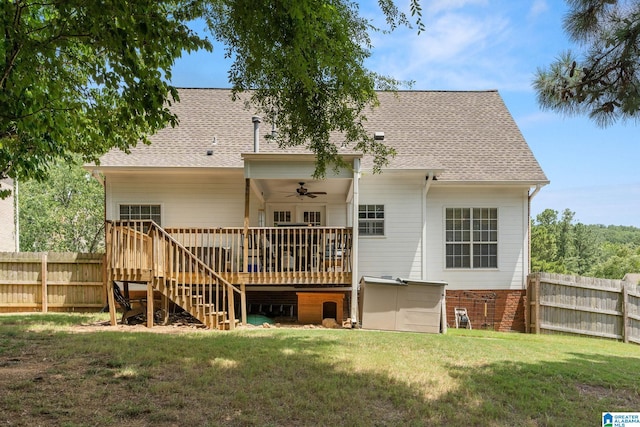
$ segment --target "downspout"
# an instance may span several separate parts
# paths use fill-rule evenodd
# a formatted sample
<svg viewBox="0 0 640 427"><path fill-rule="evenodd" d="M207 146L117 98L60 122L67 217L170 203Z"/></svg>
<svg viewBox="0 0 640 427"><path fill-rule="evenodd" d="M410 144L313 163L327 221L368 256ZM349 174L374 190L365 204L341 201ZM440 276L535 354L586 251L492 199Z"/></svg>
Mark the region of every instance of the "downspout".
<svg viewBox="0 0 640 427"><path fill-rule="evenodd" d="M248 234L250 211L251 178L245 178L245 196L243 230L243 268L246 273L248 270ZM254 125L254 133L253 137L254 143L254 153L259 153L259 140L261 117L259 116L252 116L252 121Z"/></svg>
<svg viewBox="0 0 640 427"><path fill-rule="evenodd" d="M528 195L527 218L528 223L527 232L527 258L526 275L531 274L531 201L537 194L541 189L543 185L541 184L536 184L534 191ZM525 289L526 287L526 279L524 282Z"/></svg>
<svg viewBox="0 0 640 427"><path fill-rule="evenodd" d="M358 220L359 198L359 181L361 174L360 158L355 158L353 166L353 186L352 209L352 283L351 312L351 323L353 328L357 327L359 321L358 316L359 309L358 298L358 289L359 283L358 270L359 248L359 233Z"/></svg>
<svg viewBox="0 0 640 427"><path fill-rule="evenodd" d="M422 198L422 250L422 280L427 280L427 255L426 251L427 237L427 210L426 206L427 196L428 192L433 181L434 176L433 171L430 171L426 178Z"/></svg>

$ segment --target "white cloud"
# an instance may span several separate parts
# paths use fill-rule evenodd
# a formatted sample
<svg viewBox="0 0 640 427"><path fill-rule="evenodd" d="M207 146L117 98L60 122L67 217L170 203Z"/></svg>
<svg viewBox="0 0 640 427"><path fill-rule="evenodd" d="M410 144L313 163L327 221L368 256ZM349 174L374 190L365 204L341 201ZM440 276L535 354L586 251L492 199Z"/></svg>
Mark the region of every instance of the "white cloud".
<svg viewBox="0 0 640 427"><path fill-rule="evenodd" d="M424 33L417 35L414 30L405 30L374 38L374 58L368 64L373 70L404 80L415 80L417 89L442 89L459 90L492 89L523 91L531 91L531 81L530 70L522 65L519 59L518 42L512 22L506 17L484 7L481 11L470 12L466 11L441 13L427 18L429 25Z"/></svg>
<svg viewBox="0 0 640 427"><path fill-rule="evenodd" d="M547 4L546 0L534 0L534 1L529 11L529 16L530 18L534 18L543 13L546 12L549 8L548 4Z"/></svg>
<svg viewBox="0 0 640 427"><path fill-rule="evenodd" d="M462 8L466 6L475 5L485 5L488 3L487 0L434 0L430 1L426 0L427 5L426 10L427 14L434 14L445 11L449 11L458 9ZM423 4L426 2L423 0Z"/></svg>
<svg viewBox="0 0 640 427"><path fill-rule="evenodd" d="M426 32L425 37L417 37L412 44L411 50L420 56L421 61L458 63L465 62L468 55L476 56L489 44L492 37L498 36L507 26L505 21L498 19L493 19L485 21L476 19L470 16L450 13L442 16L435 21Z"/></svg>

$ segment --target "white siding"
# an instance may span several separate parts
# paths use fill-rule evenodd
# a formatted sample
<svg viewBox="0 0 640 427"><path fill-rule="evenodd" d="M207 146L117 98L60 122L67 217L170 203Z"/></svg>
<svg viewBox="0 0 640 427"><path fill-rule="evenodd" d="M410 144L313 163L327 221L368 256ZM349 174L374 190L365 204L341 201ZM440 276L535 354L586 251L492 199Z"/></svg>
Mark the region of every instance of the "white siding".
<svg viewBox="0 0 640 427"><path fill-rule="evenodd" d="M118 205L123 204L160 204L162 208L162 225L166 227L178 226L191 227L243 227L244 213L245 181L241 170L234 173L204 174L171 174L167 175L144 173L146 174L114 174L107 176L107 219L119 219ZM327 226L347 226L347 204L313 202L297 203L263 203L253 191L251 191L250 206L250 226L258 226L258 209L264 209L267 216L267 225L271 223L271 215L274 208L285 206L301 212L306 208L320 207L326 217L324 221ZM291 222L301 222L301 218L294 217Z"/></svg>
<svg viewBox="0 0 640 427"><path fill-rule="evenodd" d="M0 252L15 252L16 250L15 219L14 212L13 181L9 179L1 180L1 189L7 189L12 191L12 195L5 199L0 199Z"/></svg>
<svg viewBox="0 0 640 427"><path fill-rule="evenodd" d="M343 227L347 226L347 220L348 212L346 204L328 204L326 207L326 225L334 227Z"/></svg>
<svg viewBox="0 0 640 427"><path fill-rule="evenodd" d="M481 188L462 188L438 187L436 182L427 195L427 280L443 280L449 284L446 289L490 289L495 290L520 289L524 287L526 273L526 262L528 250L528 189L507 187ZM445 269L445 258L444 214L447 207L479 207L498 208L498 269Z"/></svg>
<svg viewBox="0 0 640 427"><path fill-rule="evenodd" d="M272 160L267 162L263 161L249 161L248 166L245 160L246 170L246 176L253 179L298 179L308 180L313 179L313 175L315 171L315 163L312 161L303 162L280 161ZM326 178L351 178L353 175L349 169L341 168L336 172L331 167L326 172Z"/></svg>
<svg viewBox="0 0 640 427"><path fill-rule="evenodd" d="M244 215L245 182L241 172L212 175L208 174L167 175L155 174L121 174L107 176L107 219L119 219L118 205L123 204L160 204L162 208L162 226L167 227L243 227Z"/></svg>
<svg viewBox="0 0 640 427"><path fill-rule="evenodd" d="M383 204L385 211L385 233L384 237L372 236L359 236L359 276L367 276L380 277L387 276L420 279L422 270L422 195L424 188L424 182L415 178L404 178L399 175L383 175L365 176L360 181L360 191L359 204Z"/></svg>
<svg viewBox="0 0 640 427"><path fill-rule="evenodd" d="M427 280L441 280L448 283L447 289L494 290L523 288L527 272L528 242L528 188L503 186L485 187L462 187L442 186L436 181L431 187L424 206L424 176L381 175L364 175L359 182L359 204L383 204L385 208L385 236L360 236L358 263L359 267L358 275L378 277L388 276ZM107 218L118 219L118 204L162 204L162 226L209 227L243 226L245 181L241 171L214 174L114 174L107 177ZM445 269L444 212L447 207L489 207L498 209L498 269ZM328 203L326 207L326 226L350 226L350 204ZM257 225L257 209L265 208L268 216L274 205L263 205L252 192L251 205L251 226ZM427 241L423 245L422 230L425 213Z"/></svg>

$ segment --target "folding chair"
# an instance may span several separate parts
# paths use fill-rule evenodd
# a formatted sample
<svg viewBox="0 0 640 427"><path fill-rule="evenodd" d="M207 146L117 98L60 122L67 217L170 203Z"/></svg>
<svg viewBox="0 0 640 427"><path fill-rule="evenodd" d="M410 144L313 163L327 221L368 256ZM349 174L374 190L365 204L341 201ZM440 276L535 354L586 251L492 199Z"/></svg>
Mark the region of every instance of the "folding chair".
<svg viewBox="0 0 640 427"><path fill-rule="evenodd" d="M461 308L455 307L454 309L456 328L472 329L471 321L468 316L467 309L465 308Z"/></svg>

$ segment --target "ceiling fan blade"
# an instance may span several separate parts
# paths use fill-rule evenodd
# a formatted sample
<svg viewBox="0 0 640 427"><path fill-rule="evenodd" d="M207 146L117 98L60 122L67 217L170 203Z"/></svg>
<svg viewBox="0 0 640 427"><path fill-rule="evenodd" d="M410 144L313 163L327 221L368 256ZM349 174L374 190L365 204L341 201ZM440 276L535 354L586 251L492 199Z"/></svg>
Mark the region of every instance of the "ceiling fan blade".
<svg viewBox="0 0 640 427"><path fill-rule="evenodd" d="M321 195L325 195L328 193L324 192L308 192L305 194Z"/></svg>
<svg viewBox="0 0 640 427"><path fill-rule="evenodd" d="M316 198L317 196L315 194L311 193L306 193L307 194L304 194L310 198Z"/></svg>

